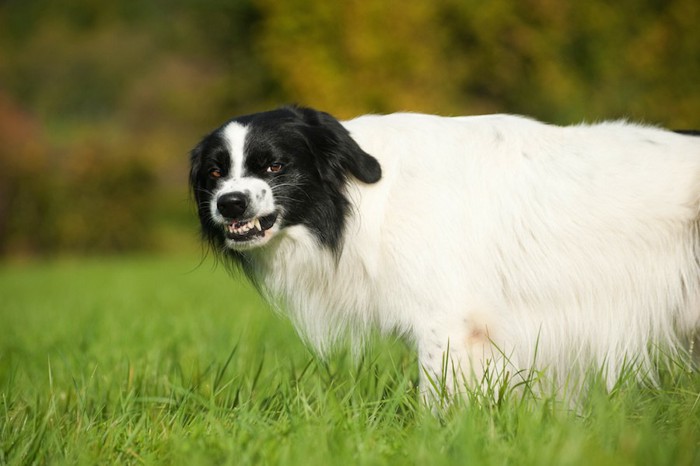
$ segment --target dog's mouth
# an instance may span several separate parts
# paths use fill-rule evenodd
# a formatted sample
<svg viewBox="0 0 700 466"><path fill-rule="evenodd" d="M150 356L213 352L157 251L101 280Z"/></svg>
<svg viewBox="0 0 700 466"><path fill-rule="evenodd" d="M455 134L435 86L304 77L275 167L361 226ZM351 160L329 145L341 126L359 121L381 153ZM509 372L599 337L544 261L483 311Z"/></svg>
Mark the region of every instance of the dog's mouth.
<svg viewBox="0 0 700 466"><path fill-rule="evenodd" d="M241 221L234 220L227 224L226 225L226 234L227 238L235 241L242 242L249 241L258 238L262 238L265 236L265 232L271 228L276 222L278 215L277 213L273 213L263 217L257 217L249 220Z"/></svg>

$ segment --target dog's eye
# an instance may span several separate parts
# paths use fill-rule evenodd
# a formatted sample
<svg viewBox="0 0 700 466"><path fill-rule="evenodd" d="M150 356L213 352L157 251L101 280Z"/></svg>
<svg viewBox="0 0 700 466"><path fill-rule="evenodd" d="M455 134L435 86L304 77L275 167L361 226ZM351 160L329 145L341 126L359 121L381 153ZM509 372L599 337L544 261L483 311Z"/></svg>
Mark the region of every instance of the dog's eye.
<svg viewBox="0 0 700 466"><path fill-rule="evenodd" d="M210 178L215 179L221 178L222 174L220 169L216 168L213 168L209 170L209 174Z"/></svg>
<svg viewBox="0 0 700 466"><path fill-rule="evenodd" d="M271 163L266 169L267 174L268 173L279 173L282 169L284 165L282 163L276 162L275 163Z"/></svg>

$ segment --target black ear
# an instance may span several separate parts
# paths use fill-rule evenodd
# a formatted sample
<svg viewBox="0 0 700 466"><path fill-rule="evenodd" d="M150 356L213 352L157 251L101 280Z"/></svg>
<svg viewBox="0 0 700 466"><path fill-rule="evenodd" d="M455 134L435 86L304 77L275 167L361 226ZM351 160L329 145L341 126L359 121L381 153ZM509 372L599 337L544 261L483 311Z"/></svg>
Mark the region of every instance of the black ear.
<svg viewBox="0 0 700 466"><path fill-rule="evenodd" d="M303 120L304 124L301 129L317 159L317 165L322 178L340 181L345 180L347 171L363 183L375 183L381 179L381 168L379 162L373 157L362 150L342 124L335 118L327 113L304 107L293 107L294 112Z"/></svg>

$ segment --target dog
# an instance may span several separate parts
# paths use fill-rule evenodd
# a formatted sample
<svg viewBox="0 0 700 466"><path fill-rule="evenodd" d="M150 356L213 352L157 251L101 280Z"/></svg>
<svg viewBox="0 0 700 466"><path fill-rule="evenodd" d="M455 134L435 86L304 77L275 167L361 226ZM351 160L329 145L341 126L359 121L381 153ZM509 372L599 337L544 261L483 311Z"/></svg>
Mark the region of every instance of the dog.
<svg viewBox="0 0 700 466"><path fill-rule="evenodd" d="M685 359L692 355L700 326L700 139L694 131L676 132L621 121L561 127L511 115L447 117L407 113L363 116L344 122L316 109L292 106L234 118L205 137L192 151L190 179L204 238L219 254L238 266L274 307L285 310L304 339L322 355L345 337L360 345L372 329L403 334L417 347L422 392L435 393L435 382L477 384L494 368L517 375L533 369L544 371L562 384L594 367L611 387L629 365L651 374L661 354Z"/></svg>

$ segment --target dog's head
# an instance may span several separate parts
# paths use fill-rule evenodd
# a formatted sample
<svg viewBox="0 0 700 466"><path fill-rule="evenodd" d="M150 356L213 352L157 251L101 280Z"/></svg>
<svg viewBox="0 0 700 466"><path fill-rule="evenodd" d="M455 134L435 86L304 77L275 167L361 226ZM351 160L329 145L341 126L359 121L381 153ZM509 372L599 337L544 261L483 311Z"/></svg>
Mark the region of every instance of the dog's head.
<svg viewBox="0 0 700 466"><path fill-rule="evenodd" d="M376 183L381 177L380 166L376 159L365 153L336 119L325 113L303 107L286 107L280 109L235 118L205 137L191 152L190 181L196 203L204 237L219 251L224 250L235 256L244 251L263 246L286 228L296 225L303 225L318 239L319 243L332 249L338 248L349 205L344 189L350 174L363 183Z"/></svg>

